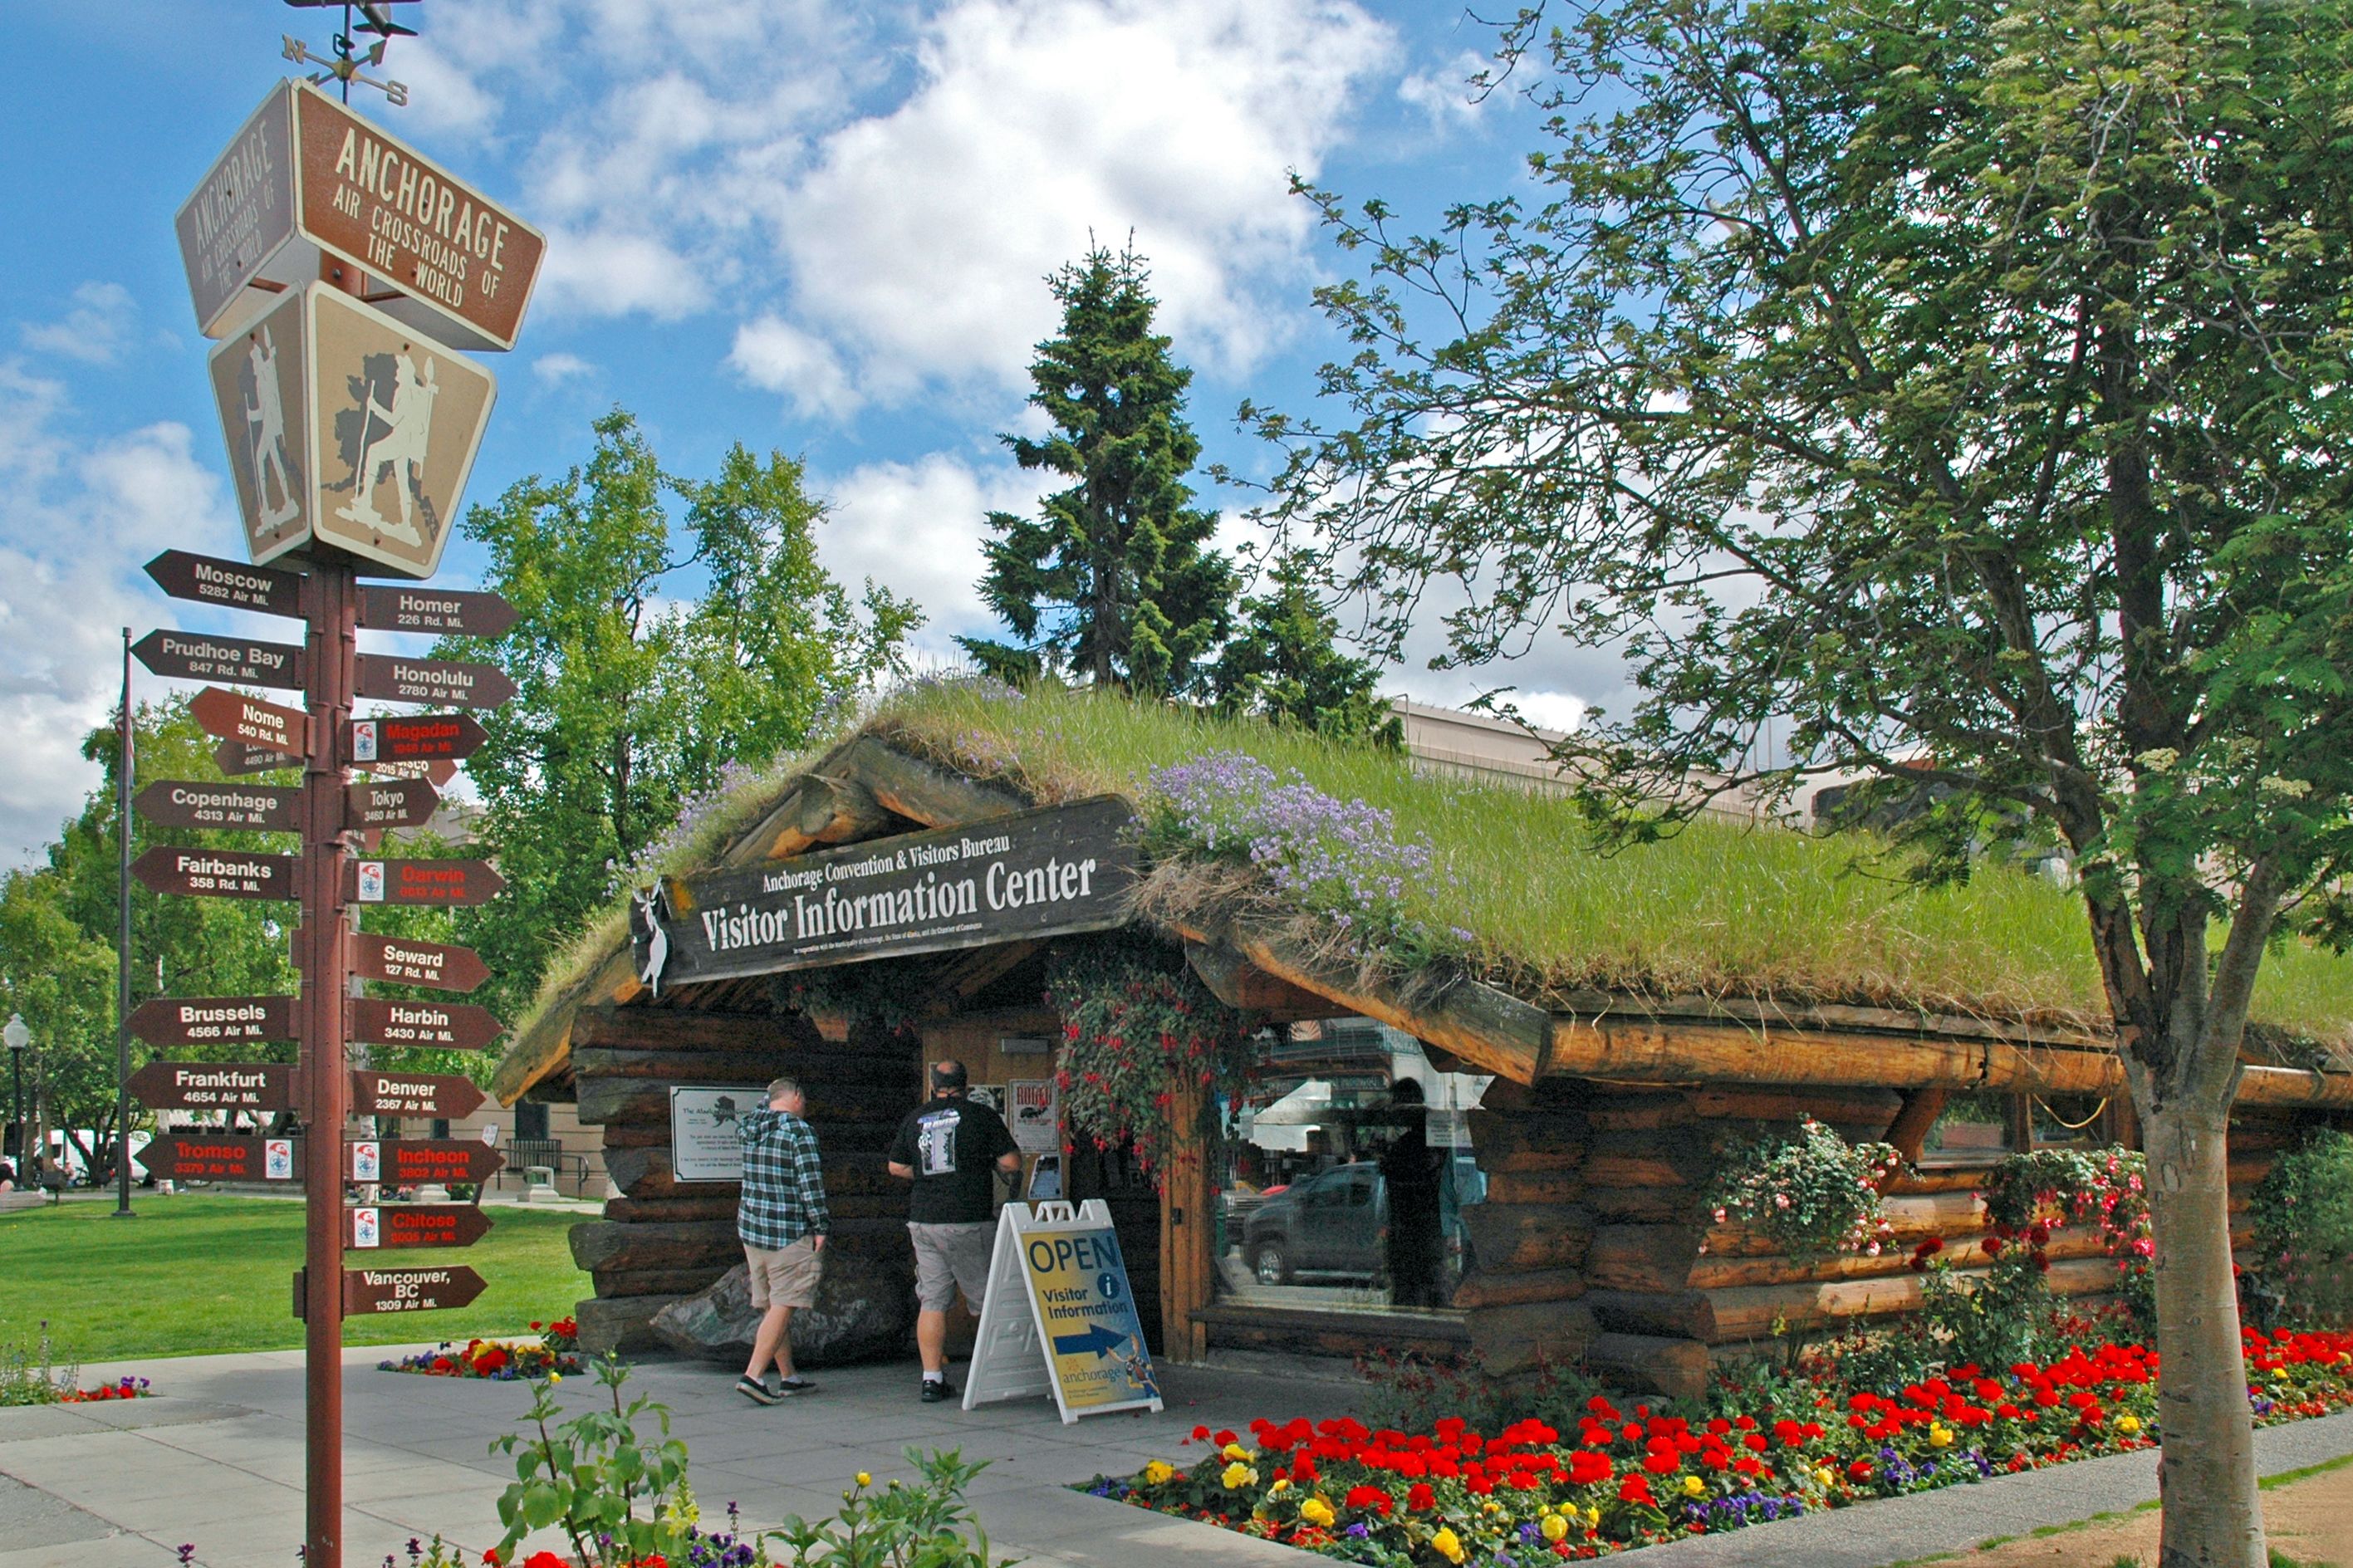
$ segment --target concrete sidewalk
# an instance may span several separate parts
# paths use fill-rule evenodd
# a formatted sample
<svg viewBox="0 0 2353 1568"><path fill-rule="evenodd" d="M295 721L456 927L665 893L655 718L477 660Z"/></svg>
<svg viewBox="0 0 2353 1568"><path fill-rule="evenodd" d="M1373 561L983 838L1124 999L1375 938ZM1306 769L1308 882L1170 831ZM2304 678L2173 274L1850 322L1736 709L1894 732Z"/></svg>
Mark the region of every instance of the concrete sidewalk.
<svg viewBox="0 0 2353 1568"><path fill-rule="evenodd" d="M669 1405L708 1529L736 1501L747 1528L773 1528L788 1514L828 1518L859 1469L882 1479L913 1474L902 1449L955 1449L991 1464L967 1491L997 1555L1041 1568L1303 1564L1308 1554L1071 1492L1069 1484L1183 1454L1176 1446L1196 1423L1238 1427L1271 1410L1322 1416L1345 1412L1353 1391L1344 1384L1181 1368L1165 1369L1166 1413L1105 1415L1063 1427L1049 1400L1009 1402L965 1414L956 1405L923 1405L913 1364L814 1373L820 1390L765 1409L733 1393L733 1370L661 1361L635 1368L627 1390ZM290 1568L302 1535L303 1432L301 1353L286 1352L85 1366L86 1384L132 1373L151 1378L159 1396L126 1403L0 1410L0 1568L171 1568L184 1542L206 1568ZM383 1373L375 1365L401 1348L374 1347L346 1356L346 1564L406 1563L406 1542L438 1533L476 1560L501 1537L495 1500L514 1474L513 1460L487 1452L491 1437L514 1429L530 1399L525 1384ZM558 1392L575 1409L598 1395L593 1377L566 1378Z"/></svg>

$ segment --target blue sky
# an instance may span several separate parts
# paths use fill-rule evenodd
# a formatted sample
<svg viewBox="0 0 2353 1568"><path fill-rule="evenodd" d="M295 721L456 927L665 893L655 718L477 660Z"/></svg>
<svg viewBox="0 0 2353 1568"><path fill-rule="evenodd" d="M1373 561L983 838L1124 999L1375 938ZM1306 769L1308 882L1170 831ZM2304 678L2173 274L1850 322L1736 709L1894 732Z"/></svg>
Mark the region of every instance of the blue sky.
<svg viewBox="0 0 2353 1568"><path fill-rule="evenodd" d="M1514 185L1533 117L1516 99L1471 105L1463 83L1493 34L1437 0L427 0L409 7L425 37L396 43L385 69L412 88L406 110L359 90L353 103L541 225L551 250L517 351L488 357L501 393L467 497L479 502L526 472L559 472L586 455L589 420L617 401L638 414L670 467L706 474L731 440L803 455L832 510L821 549L839 575L878 579L925 605L927 655L987 623L972 588L986 509L1024 510L1038 493L995 440L1024 424L1029 348L1055 324L1041 276L1098 237L1134 239L1151 262L1177 355L1197 371L1191 414L1213 460L1261 471L1265 458L1230 417L1243 397L1293 411L1310 404L1314 370L1339 346L1313 311L1308 291L1345 266L1284 184L1290 169L1417 216ZM165 545L234 555L242 550L170 218L215 154L282 72L281 33L324 47L331 15L259 0L19 0L0 10L0 702L11 765L0 773L0 865L28 858L95 781L76 746L111 704L121 626L230 628L155 594L138 567ZM1510 679L1533 715L1558 718L1615 681L1606 659L1543 647L1523 667L1483 679L1399 668L1390 688L1444 702ZM457 541L437 582L471 583L480 562ZM1240 512L1248 498L1203 483L1205 502Z"/></svg>

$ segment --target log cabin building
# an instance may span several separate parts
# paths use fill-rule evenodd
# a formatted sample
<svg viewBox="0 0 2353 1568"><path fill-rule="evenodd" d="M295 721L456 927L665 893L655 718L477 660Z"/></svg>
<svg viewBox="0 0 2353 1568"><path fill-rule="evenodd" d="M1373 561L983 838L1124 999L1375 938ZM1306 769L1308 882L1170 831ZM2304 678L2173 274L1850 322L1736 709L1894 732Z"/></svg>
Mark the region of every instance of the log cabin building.
<svg viewBox="0 0 2353 1568"><path fill-rule="evenodd" d="M913 1321L904 1193L881 1155L931 1058L961 1058L1022 1137L1027 1190L1108 1200L1158 1354L1177 1361L1375 1352L1476 1352L1491 1370L1570 1361L1631 1389L1694 1393L1717 1360L1752 1352L1777 1331L1905 1312L1921 1299L1907 1245L1935 1233L1960 1268L1984 1268L1976 1185L2006 1152L2136 1136L2073 895L2017 872L2000 919L1965 893L1894 915L1868 976L1852 942L1823 944L1853 975L1746 952L1741 912L1792 895L1786 860L1742 886L1739 844L1727 838L1688 929L1718 956L1513 952L1511 918L1570 875L1605 879L1581 894L1595 952L1627 949L1608 877L1643 874L1590 855L1566 805L1524 787L1412 774L1409 758L1339 751L1297 735L1079 694L1018 694L947 685L897 697L848 738L750 786L659 885L586 933L519 1028L493 1086L501 1101L564 1100L601 1136L615 1197L572 1241L596 1288L577 1317L592 1347L648 1348L652 1316L738 1264L734 1185L700 1167L672 1114L679 1089L750 1094L786 1072L803 1081L825 1153L836 1228L820 1311L872 1320L845 1342L896 1348ZM1249 884L1240 868L1171 894L1171 855L1145 857L1134 824L1152 809L1152 769L1226 750L1255 754L1345 800L1377 783L1398 820L1475 886L1461 898L1474 956L1436 981L1338 956L1311 919L1270 900L1201 893ZM1215 1153L1168 1163L1158 1183L1060 1126L1053 1073L1064 1024L1041 999L1056 947L1124 928L1166 946L1219 999L1263 1019L1265 1068L1243 1104L1174 1097L1174 1131ZM1887 1194L1899 1245L1883 1256L1799 1262L1702 1212L1715 1161L1733 1142L1806 1115L1902 1150L1910 1164ZM2252 1025L2232 1137L2233 1206L2306 1124L2353 1117L2353 964L2304 952L2295 1016ZM1419 1119L1442 1175L1442 1304L1394 1302L1381 1257L1386 1201L1377 1157L1405 1115ZM2049 1248L2058 1291L2096 1295L2114 1279L2097 1235L2061 1233ZM1976 955L1975 982L1903 963L1914 946L1942 942ZM1852 858L1810 840L1774 852Z"/></svg>

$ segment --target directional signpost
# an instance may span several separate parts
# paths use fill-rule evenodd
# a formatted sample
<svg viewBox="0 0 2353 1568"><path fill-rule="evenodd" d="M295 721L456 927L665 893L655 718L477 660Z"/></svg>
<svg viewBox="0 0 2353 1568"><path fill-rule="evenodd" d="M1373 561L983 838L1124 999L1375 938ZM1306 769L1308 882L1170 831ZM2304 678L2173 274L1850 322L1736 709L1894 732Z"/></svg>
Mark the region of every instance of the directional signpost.
<svg viewBox="0 0 2353 1568"><path fill-rule="evenodd" d="M513 696L513 682L491 665L357 651L359 631L495 639L515 624L515 609L493 594L358 582L358 573L421 581L437 571L496 391L491 373L459 350L512 347L545 247L540 233L482 193L312 88L284 81L245 123L175 219L200 331L219 341L206 362L250 561L165 551L147 570L174 599L302 620L300 645L162 629L132 650L158 675L211 683L190 703L225 775L299 769L301 788L164 781L141 793L138 813L162 826L297 833L300 856L167 847L151 849L132 869L147 886L169 894L299 900L300 997L161 999L136 1010L129 1026L161 1047L298 1040L301 1064L151 1061L129 1083L155 1110L296 1115L301 1140L174 1130L151 1157L189 1179L301 1182L305 1143L320 1151L305 1189L306 1247L294 1294L306 1347L307 1565L343 1568L343 1317L463 1306L485 1288L470 1268L343 1268L345 1251L470 1245L490 1224L473 1205L346 1205L344 1188L485 1179L501 1163L495 1149L460 1141L345 1140L351 1116L463 1118L484 1095L467 1079L351 1067L346 1045L481 1050L502 1026L480 1006L358 996L353 978L459 992L481 984L488 969L466 950L356 931L355 912L375 904L474 906L503 887L484 861L359 858L353 837L424 824L459 763L485 742L483 726L462 711L358 718L361 699L488 710ZM225 689L300 690L300 709Z"/></svg>

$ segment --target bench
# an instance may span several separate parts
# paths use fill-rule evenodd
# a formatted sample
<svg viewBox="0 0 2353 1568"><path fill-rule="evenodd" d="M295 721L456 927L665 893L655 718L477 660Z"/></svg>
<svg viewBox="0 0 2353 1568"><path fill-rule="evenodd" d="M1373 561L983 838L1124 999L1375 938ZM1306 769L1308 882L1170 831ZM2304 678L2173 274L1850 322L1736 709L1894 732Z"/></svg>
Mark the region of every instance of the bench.
<svg viewBox="0 0 2353 1568"><path fill-rule="evenodd" d="M530 1167L544 1167L552 1172L558 1192L564 1176L568 1173L575 1181L575 1195L585 1196L590 1164L586 1155L567 1152L555 1140L508 1140L502 1149L505 1163L495 1178L502 1183L510 1174L528 1184Z"/></svg>

